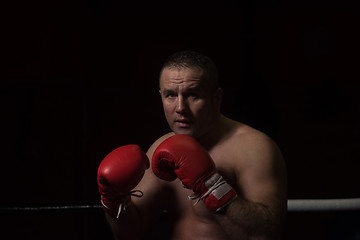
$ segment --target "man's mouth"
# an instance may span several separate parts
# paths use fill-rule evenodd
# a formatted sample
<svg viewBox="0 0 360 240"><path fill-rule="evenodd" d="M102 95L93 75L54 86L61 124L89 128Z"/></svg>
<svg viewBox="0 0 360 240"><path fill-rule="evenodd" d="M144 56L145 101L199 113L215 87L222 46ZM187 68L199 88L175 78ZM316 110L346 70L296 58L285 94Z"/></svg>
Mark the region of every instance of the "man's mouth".
<svg viewBox="0 0 360 240"><path fill-rule="evenodd" d="M189 127L191 123L191 121L184 119L176 119L175 122L179 127Z"/></svg>

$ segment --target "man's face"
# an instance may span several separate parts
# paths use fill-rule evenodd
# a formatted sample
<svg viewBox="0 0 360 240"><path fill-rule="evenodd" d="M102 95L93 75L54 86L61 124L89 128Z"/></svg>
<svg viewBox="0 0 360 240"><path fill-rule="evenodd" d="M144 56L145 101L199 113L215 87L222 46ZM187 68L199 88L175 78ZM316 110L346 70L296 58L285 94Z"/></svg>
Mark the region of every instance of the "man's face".
<svg viewBox="0 0 360 240"><path fill-rule="evenodd" d="M200 137L210 131L213 126L214 122L219 115L219 111L221 98L221 89L218 89L215 93L211 90L209 82L205 78L203 70L196 68L184 68L180 70L175 68L164 68L160 77L160 92L164 110L167 121L171 129L177 134L186 134L195 137Z"/></svg>

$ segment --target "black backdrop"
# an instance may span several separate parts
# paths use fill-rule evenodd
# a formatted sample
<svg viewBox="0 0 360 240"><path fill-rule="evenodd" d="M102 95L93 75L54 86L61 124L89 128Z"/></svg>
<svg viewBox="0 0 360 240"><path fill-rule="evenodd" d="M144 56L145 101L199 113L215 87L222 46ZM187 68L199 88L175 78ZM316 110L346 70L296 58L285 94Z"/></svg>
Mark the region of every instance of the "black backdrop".
<svg viewBox="0 0 360 240"><path fill-rule="evenodd" d="M162 112L157 85L159 70L164 59L173 52L185 49L197 50L213 58L220 70L221 84L224 90L223 111L225 115L247 123L269 134L282 149L288 168L289 198L341 198L360 197L359 182L360 105L359 96L359 32L360 9L353 3L341 1L295 1L290 4L279 1L165 2L161 3L147 2L85 1L53 1L4 2L1 17L1 49L2 67L0 83L2 173L0 175L2 184L1 207L85 204L99 204L96 180L97 166L106 154L120 145L136 143L146 150L154 140L169 130ZM7 239L29 238L34 239L109 239L111 236L102 212L73 214L1 215L0 237ZM290 213L285 236L289 239L355 239L355 232L359 233L359 215L355 213Z"/></svg>

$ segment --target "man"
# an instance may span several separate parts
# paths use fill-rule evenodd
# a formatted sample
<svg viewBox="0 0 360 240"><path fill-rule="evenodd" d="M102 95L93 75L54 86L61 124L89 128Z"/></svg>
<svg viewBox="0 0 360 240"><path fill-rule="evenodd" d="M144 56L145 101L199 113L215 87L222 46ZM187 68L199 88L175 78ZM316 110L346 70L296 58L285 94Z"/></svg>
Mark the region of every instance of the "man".
<svg viewBox="0 0 360 240"><path fill-rule="evenodd" d="M280 239L287 208L287 190L286 168L280 151L276 145L269 137L245 124L230 119L221 114L220 109L223 91L218 87L216 66L209 58L196 52L186 51L174 54L165 62L160 75L160 93L166 118L172 131L158 139L148 150L147 155L152 162L152 167L145 171L149 164L144 156L139 167L141 174L145 173L136 188L142 192L140 197L129 197L130 189L126 189L119 195L110 195L99 182L100 192L103 196L104 209L108 212L107 217L116 239L149 239L162 239ZM100 179L110 178L100 171ZM215 175L217 183L210 181ZM117 182L120 173L114 175ZM118 207L121 212L117 217Z"/></svg>

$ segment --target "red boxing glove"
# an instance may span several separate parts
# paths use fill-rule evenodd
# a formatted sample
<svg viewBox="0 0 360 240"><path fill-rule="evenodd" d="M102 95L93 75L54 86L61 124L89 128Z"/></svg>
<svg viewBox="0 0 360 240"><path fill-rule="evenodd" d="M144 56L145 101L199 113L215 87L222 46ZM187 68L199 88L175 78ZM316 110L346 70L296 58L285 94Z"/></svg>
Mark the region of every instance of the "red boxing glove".
<svg viewBox="0 0 360 240"><path fill-rule="evenodd" d="M209 210L217 212L228 204L238 196L233 189L222 177L216 170L214 163L207 151L193 138L187 135L174 135L161 143L154 152L152 160L152 170L156 176L164 180L171 181L177 178L179 178L185 187L191 189L195 192L195 196L189 196L190 199L194 199L199 198L198 202L202 199Z"/></svg>
<svg viewBox="0 0 360 240"><path fill-rule="evenodd" d="M101 195L101 200L104 210L112 215L116 215L118 217L121 211L124 210L127 203L130 199L131 194L132 196L142 197L142 192L137 190L131 191L141 180L145 172L145 170L149 168L149 160L145 153L137 145L128 145L117 148L111 152L103 159L98 168L97 183L98 181L98 188ZM136 194L135 192L139 192L141 194Z"/></svg>

